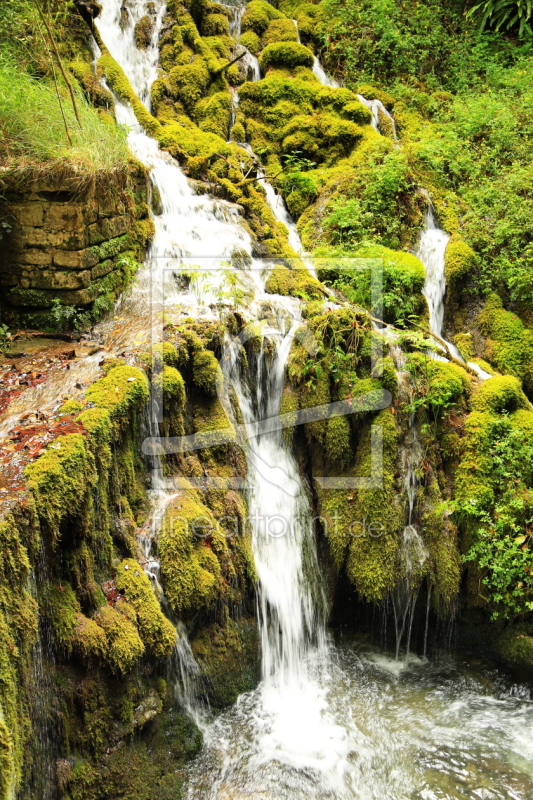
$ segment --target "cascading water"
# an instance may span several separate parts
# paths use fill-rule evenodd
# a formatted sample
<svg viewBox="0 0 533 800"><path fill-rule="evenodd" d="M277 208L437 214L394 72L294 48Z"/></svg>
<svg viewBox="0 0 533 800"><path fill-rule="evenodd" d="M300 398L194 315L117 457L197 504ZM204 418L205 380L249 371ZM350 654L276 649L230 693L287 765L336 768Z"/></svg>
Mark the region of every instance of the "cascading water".
<svg viewBox="0 0 533 800"><path fill-rule="evenodd" d="M372 115L371 122L372 127L378 132L380 132L380 114L389 120L391 124L393 133L393 137L396 141L397 135L396 124L394 118L379 99L370 100L359 94L358 93L357 97L361 103L369 109Z"/></svg>
<svg viewBox="0 0 533 800"><path fill-rule="evenodd" d="M426 278L423 292L428 304L430 328L431 333L442 340L442 330L444 318L444 300L446 288L445 269L445 253L450 237L447 233L438 227L432 205L430 203L426 216L425 227L421 234L416 254L425 266ZM474 362L468 362L468 366L483 380L492 377ZM465 363L455 345L446 341L446 346L453 357L463 363ZM443 355L434 355L438 359L442 359Z"/></svg>
<svg viewBox="0 0 533 800"><path fill-rule="evenodd" d="M205 740L203 751L187 772L186 795L193 800L272 800L276 798L335 800L411 800L415 797L460 800L472 796L501 800L512 797L524 800L533 793L533 728L525 692L453 664L393 661L351 641L335 649L327 640L310 507L298 468L281 435L267 421L278 413L286 361L299 316L297 302L268 295L279 326L265 334L278 342L271 360L264 347L250 365L249 381L239 362L240 350L231 340L226 343L222 365L227 384L237 393L248 434L249 509L253 525L253 544L258 574L258 614L263 650L263 681L257 690L239 698L235 706L208 725L201 719ZM156 278L161 288L165 269L169 273L168 296L196 315L209 314L203 289L197 296L178 294L171 275L175 264L199 261L216 270L236 246L251 253L251 244L233 207L194 193L179 167L140 130L128 109L119 103L118 117L131 126L130 143L135 153L152 167L152 180L161 193L163 213L155 219L156 235L149 261L126 308L141 318L149 317L150 278ZM105 0L99 27L103 40L126 71L140 95L148 102L149 80L157 65L155 47L148 48L149 69L134 52L132 22L144 11L144 3L130 2L128 24L120 31L120 0ZM184 637L175 652L186 696L181 701L193 716L196 712L187 705L196 671ZM262 299L262 276L259 268L247 276L257 301ZM155 2L156 20L162 20L163 3Z"/></svg>

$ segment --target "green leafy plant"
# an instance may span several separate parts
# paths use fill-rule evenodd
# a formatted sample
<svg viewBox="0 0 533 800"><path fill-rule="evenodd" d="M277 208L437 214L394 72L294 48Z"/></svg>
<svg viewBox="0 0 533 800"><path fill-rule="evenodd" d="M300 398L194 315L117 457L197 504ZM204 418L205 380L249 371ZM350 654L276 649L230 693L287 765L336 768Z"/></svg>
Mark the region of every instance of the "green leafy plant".
<svg viewBox="0 0 533 800"><path fill-rule="evenodd" d="M511 30L518 27L518 35L522 37L531 33L531 21L533 13L533 3L529 0L483 0L467 11L467 17L478 17L481 30L490 27L497 31L504 30Z"/></svg>
<svg viewBox="0 0 533 800"><path fill-rule="evenodd" d="M493 478L495 501L491 509L481 507L473 500L466 501L458 510L476 522L473 544L464 557L465 562L475 562L482 571L481 581L485 590L484 598L493 604L493 619L499 616L512 617L533 611L533 491L532 484L533 444L523 431L512 425L512 419L505 414L492 422L487 438L490 443L483 457L490 459L490 468Z"/></svg>
<svg viewBox="0 0 533 800"><path fill-rule="evenodd" d="M9 346L11 336L10 335L9 328L4 324L0 324L0 353L5 354Z"/></svg>

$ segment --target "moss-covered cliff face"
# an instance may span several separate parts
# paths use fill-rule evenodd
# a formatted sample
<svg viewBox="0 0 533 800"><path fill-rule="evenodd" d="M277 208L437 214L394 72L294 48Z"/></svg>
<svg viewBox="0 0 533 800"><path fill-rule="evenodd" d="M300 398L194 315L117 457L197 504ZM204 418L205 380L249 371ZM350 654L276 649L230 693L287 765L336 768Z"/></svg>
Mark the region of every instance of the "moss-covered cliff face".
<svg viewBox="0 0 533 800"><path fill-rule="evenodd" d="M58 436L35 458L23 458L4 498L1 523L3 578L1 625L2 797L10 798L17 787L24 797L57 796L75 798L180 796L176 769L198 750L202 738L176 698L177 673L171 662L177 641L176 619L186 622L201 671L197 691L210 693L214 708L233 702L239 692L252 688L258 680L257 634L249 601L255 574L243 499L236 491L187 489L185 475L209 482L208 476L243 476L246 468L230 442L214 454L205 450L177 457L163 468L169 477L178 474L182 483L154 546L159 554L163 589L172 612L164 612L155 586L143 569L151 507L146 491L147 463L141 452L153 362L159 363L166 411L160 427L173 435L194 433L206 424L205 410L219 401L212 395L219 368L213 349L217 327L198 328L192 321L176 339L177 348L169 342L134 366L118 358L102 362L103 374L86 392L58 407ZM35 707L37 693L45 693L47 720L40 719ZM242 528L236 533L223 529L232 509ZM200 535L193 525L200 520L211 528L207 535ZM24 486L24 493L10 490L15 480ZM229 424L221 406L219 426Z"/></svg>

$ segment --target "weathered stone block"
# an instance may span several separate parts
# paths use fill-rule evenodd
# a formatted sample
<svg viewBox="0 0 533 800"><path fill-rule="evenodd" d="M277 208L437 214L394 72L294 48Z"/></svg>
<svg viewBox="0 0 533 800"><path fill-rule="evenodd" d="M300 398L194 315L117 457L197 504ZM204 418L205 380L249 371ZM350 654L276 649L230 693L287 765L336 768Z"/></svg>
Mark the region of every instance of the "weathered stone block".
<svg viewBox="0 0 533 800"><path fill-rule="evenodd" d="M86 288L91 283L91 274L90 270L78 272L72 271L67 272L51 270L51 271L36 272L31 275L31 288L40 289L58 289L62 290L71 289Z"/></svg>
<svg viewBox="0 0 533 800"><path fill-rule="evenodd" d="M92 245L96 245L125 233L131 228L132 222L131 216L126 215L101 220L88 226L87 231L87 244Z"/></svg>
<svg viewBox="0 0 533 800"><path fill-rule="evenodd" d="M111 272L115 267L115 263L111 260L108 260L101 262L92 268L91 273L93 280L103 277Z"/></svg>
<svg viewBox="0 0 533 800"><path fill-rule="evenodd" d="M10 213L16 218L20 225L25 226L33 226L38 227L43 225L44 219L44 209L42 204L38 202L32 202L22 205L16 205L10 206Z"/></svg>
<svg viewBox="0 0 533 800"><path fill-rule="evenodd" d="M50 265L52 262L52 255L49 251L37 249L29 249L18 254L18 260L20 264L43 265Z"/></svg>
<svg viewBox="0 0 533 800"><path fill-rule="evenodd" d="M113 257L126 250L129 246L128 236L124 235L104 242L100 245L97 245L90 248L90 252L96 257L96 261L101 261L108 258Z"/></svg>
<svg viewBox="0 0 533 800"><path fill-rule="evenodd" d="M87 238L85 230L73 231L53 231L43 228L27 227L22 230L20 237L21 243L30 246L61 248L69 250L76 250L85 248L87 245Z"/></svg>
<svg viewBox="0 0 533 800"><path fill-rule="evenodd" d="M81 206L73 204L61 204L51 203L47 208L44 219L44 224L48 229L73 230L81 228L84 224L84 212Z"/></svg>
<svg viewBox="0 0 533 800"><path fill-rule="evenodd" d="M98 263L98 254L93 252L89 249L76 251L60 250L53 255L53 263L58 266L74 269L87 269Z"/></svg>

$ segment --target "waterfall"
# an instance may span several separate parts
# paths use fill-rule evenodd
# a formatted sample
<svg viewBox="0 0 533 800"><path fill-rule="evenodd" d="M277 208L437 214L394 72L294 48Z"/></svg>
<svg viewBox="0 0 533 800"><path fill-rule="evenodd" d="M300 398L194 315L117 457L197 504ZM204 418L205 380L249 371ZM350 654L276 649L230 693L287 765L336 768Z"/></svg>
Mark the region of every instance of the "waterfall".
<svg viewBox="0 0 533 800"><path fill-rule="evenodd" d="M378 132L380 132L380 114L381 114L391 121L393 133L393 139L398 139L396 125L394 118L379 99L370 100L366 98L361 94L357 94L358 100L370 110L372 116L371 121L372 127Z"/></svg>
<svg viewBox="0 0 533 800"><path fill-rule="evenodd" d="M429 315L429 325L431 333L445 341L451 355L460 362L465 363L457 348L454 344L443 339L442 332L444 317L444 300L446 288L445 269L445 251L451 236L439 227L435 219L434 207L430 204L426 215L425 226L421 234L416 255L424 265L426 275L423 293L428 303ZM492 377L474 362L467 362L467 366L471 368L482 381ZM441 355L431 354L438 360L448 360Z"/></svg>
<svg viewBox="0 0 533 800"><path fill-rule="evenodd" d="M425 267L426 277L423 293L426 298L429 310L430 331L437 336L441 338L444 315L444 298L446 286L445 279L445 252L450 236L436 225L433 209L430 204L426 217L425 227L421 234L416 256L421 260Z"/></svg>

